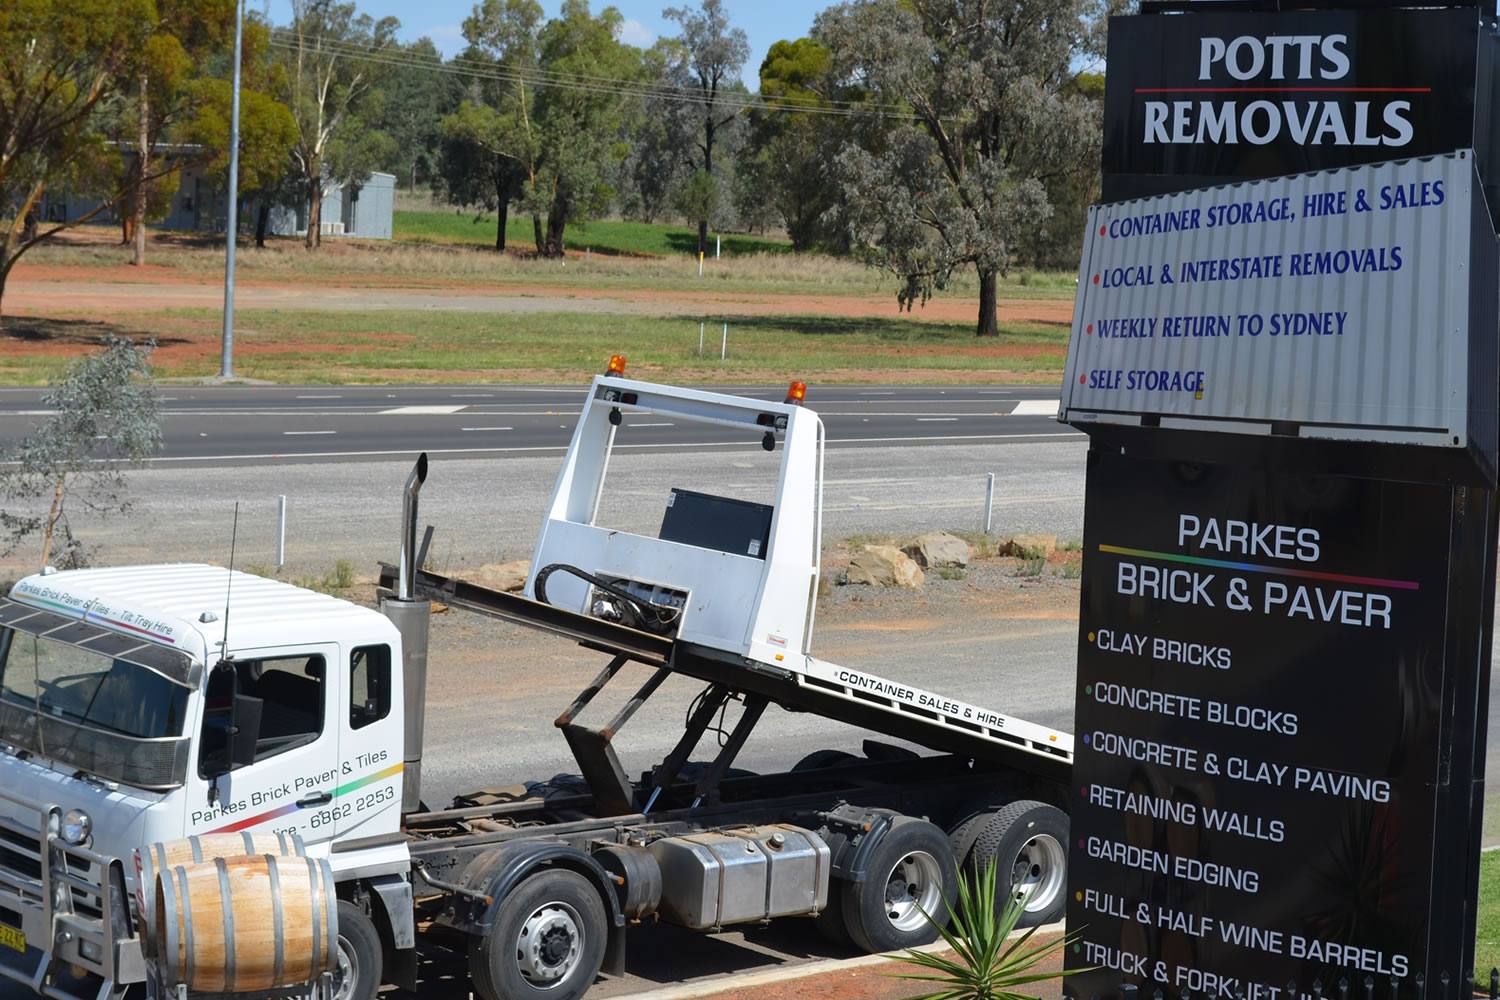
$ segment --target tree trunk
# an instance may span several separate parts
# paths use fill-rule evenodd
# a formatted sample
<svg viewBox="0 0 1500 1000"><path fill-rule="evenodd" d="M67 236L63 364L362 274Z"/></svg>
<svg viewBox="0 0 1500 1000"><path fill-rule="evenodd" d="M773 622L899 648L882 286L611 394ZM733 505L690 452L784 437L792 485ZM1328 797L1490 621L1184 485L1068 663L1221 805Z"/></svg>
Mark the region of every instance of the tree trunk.
<svg viewBox="0 0 1500 1000"><path fill-rule="evenodd" d="M506 230L508 219L508 203L502 195L499 199L495 248L498 253L506 249Z"/></svg>
<svg viewBox="0 0 1500 1000"><path fill-rule="evenodd" d="M314 160L309 165L309 173L307 193L308 204L307 227L305 245L308 250L317 249L320 245L321 209L322 196L321 179L321 162Z"/></svg>
<svg viewBox="0 0 1500 1000"><path fill-rule="evenodd" d="M265 237L268 226L269 210L269 203L263 200L258 206L255 239L257 248L265 248Z"/></svg>
<svg viewBox="0 0 1500 1000"><path fill-rule="evenodd" d="M53 501L44 527L43 550L40 566L45 567L50 557L54 539L54 530L62 514L65 492L66 474L63 474L56 480Z"/></svg>
<svg viewBox="0 0 1500 1000"><path fill-rule="evenodd" d="M6 280L10 269L9 265L4 263L0 263L0 330L4 330L3 298Z"/></svg>
<svg viewBox="0 0 1500 1000"><path fill-rule="evenodd" d="M534 241L538 255L545 255L545 239L540 216L533 214L533 219Z"/></svg>
<svg viewBox="0 0 1500 1000"><path fill-rule="evenodd" d="M563 236L566 222L567 210L566 204L557 199L553 204L549 212L547 223L547 243L545 255L550 258L559 258L564 256Z"/></svg>
<svg viewBox="0 0 1500 1000"><path fill-rule="evenodd" d="M997 275L995 270L981 270L979 274L980 284L980 300L976 336L981 337L998 337L997 312Z"/></svg>
<svg viewBox="0 0 1500 1000"><path fill-rule="evenodd" d="M150 154L147 79L147 74L142 72L139 79L138 146L139 167L133 201L132 221L134 250L132 265L144 266L146 245L145 232L147 191L145 178L149 175Z"/></svg>

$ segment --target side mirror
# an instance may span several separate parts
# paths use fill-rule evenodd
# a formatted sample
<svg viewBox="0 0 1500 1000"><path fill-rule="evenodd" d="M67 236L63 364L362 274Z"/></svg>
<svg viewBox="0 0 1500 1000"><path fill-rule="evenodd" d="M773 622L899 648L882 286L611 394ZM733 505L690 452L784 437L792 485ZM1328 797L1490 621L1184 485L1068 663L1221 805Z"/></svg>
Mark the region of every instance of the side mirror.
<svg viewBox="0 0 1500 1000"><path fill-rule="evenodd" d="M236 693L233 697L229 733L229 760L231 769L247 766L254 763L261 725L263 699Z"/></svg>

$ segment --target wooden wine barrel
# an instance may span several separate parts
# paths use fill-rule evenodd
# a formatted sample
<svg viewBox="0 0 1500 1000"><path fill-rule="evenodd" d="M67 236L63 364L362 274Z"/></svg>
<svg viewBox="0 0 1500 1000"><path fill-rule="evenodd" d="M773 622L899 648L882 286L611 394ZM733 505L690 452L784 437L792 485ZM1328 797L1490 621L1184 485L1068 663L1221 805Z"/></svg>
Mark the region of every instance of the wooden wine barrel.
<svg viewBox="0 0 1500 1000"><path fill-rule="evenodd" d="M198 992L239 992L276 989L315 980L323 972L337 968L337 903L331 869L325 859L262 855L212 859L162 870L157 875L155 913L158 966L168 986L182 984Z"/></svg>
<svg viewBox="0 0 1500 1000"><path fill-rule="evenodd" d="M302 856L305 852L303 841L296 833L236 832L199 835L138 848L134 852L136 875L136 909L144 953L147 958L154 957L155 889L157 874L174 866L201 862L212 858L267 854L282 856Z"/></svg>

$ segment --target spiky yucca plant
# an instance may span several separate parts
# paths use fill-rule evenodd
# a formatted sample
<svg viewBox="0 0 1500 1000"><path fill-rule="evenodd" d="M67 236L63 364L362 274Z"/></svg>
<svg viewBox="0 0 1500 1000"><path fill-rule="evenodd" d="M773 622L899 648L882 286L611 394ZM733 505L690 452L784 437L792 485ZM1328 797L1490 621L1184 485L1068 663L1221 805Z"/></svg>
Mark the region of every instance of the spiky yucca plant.
<svg viewBox="0 0 1500 1000"><path fill-rule="evenodd" d="M1039 1000L1035 995L1016 991L1017 987L1062 976L1061 971L1045 972L1032 971L1038 963L1076 940L1077 934L1035 946L1028 944L1036 928L1030 928L1013 942L1006 943L1024 911L1024 900L1011 890L1003 907L997 910L997 869L992 864L975 873L959 872L957 905L948 902L949 926L935 925L956 958L907 948L903 954L889 956L930 970L922 973L893 973L894 977L940 984L942 988L916 996L910 1000ZM923 914L935 923L931 914Z"/></svg>

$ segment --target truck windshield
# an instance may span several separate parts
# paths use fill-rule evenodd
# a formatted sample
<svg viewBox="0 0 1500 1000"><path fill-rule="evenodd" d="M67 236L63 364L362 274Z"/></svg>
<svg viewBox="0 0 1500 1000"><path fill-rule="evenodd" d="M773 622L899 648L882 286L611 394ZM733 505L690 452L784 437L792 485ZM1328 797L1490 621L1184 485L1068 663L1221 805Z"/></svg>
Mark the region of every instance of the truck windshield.
<svg viewBox="0 0 1500 1000"><path fill-rule="evenodd" d="M145 787L169 787L181 782L187 742L183 736L189 689L146 667L60 642L5 628L0 631L0 739L45 758L72 765L97 776Z"/></svg>

